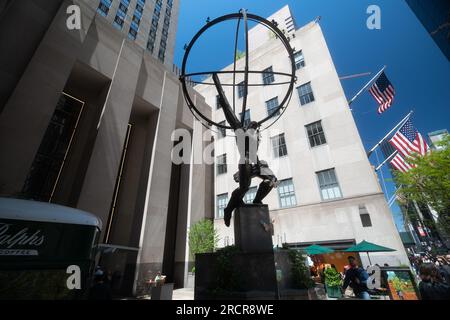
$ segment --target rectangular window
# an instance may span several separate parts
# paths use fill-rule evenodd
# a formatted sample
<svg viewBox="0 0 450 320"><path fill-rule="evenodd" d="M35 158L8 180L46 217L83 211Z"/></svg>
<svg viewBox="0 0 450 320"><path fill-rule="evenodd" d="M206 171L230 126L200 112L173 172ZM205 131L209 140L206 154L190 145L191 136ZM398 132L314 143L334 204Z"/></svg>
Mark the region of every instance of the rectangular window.
<svg viewBox="0 0 450 320"><path fill-rule="evenodd" d="M300 100L301 105L305 105L315 100L312 90L311 86L311 82L309 82L297 88Z"/></svg>
<svg viewBox="0 0 450 320"><path fill-rule="evenodd" d="M38 149L22 190L21 197L34 200L48 202L51 198L58 183L59 176L63 168L71 147L72 143L84 105L85 103L63 93L60 97Z"/></svg>
<svg viewBox="0 0 450 320"><path fill-rule="evenodd" d="M135 40L137 35L137 31L134 29L130 27L129 33L129 37L134 40Z"/></svg>
<svg viewBox="0 0 450 320"><path fill-rule="evenodd" d="M124 21L124 19L118 15L116 15L115 20L114 19L113 25L119 29L122 29Z"/></svg>
<svg viewBox="0 0 450 320"><path fill-rule="evenodd" d="M158 57L161 62L164 62L165 56L165 50L164 48L160 48L159 50Z"/></svg>
<svg viewBox="0 0 450 320"><path fill-rule="evenodd" d="M217 197L216 202L217 200L216 207L216 219L219 219L224 217L224 209L226 208L228 201L228 195L226 192L225 194L217 195Z"/></svg>
<svg viewBox="0 0 450 320"><path fill-rule="evenodd" d="M295 64L296 70L298 70L304 67L305 67L305 62L302 50L300 50L294 54Z"/></svg>
<svg viewBox="0 0 450 320"><path fill-rule="evenodd" d="M324 170L316 173L318 178L320 190L321 192L321 196L323 200L330 200L340 198L342 197L342 195L336 176L334 167L333 169Z"/></svg>
<svg viewBox="0 0 450 320"><path fill-rule="evenodd" d="M218 128L219 132L218 130L218 139L220 139L226 136L226 129L224 128ZM226 122L224 121L219 122L220 125L226 125Z"/></svg>
<svg viewBox="0 0 450 320"><path fill-rule="evenodd" d="M219 175L227 173L227 161L226 154L224 154L217 157L217 175Z"/></svg>
<svg viewBox="0 0 450 320"><path fill-rule="evenodd" d="M272 115L272 114L278 107L279 106L278 97L274 97L276 98L271 99L267 101L266 100L266 105L268 116ZM274 117L279 115L280 113L279 109L275 114L273 114Z"/></svg>
<svg viewBox="0 0 450 320"><path fill-rule="evenodd" d="M119 12L122 16L125 15L126 15L128 9L127 6L122 3L120 3L119 5L118 14Z"/></svg>
<svg viewBox="0 0 450 320"><path fill-rule="evenodd" d="M321 121L316 121L318 122L315 122L305 126L306 128L309 141L311 147L315 147L324 144L326 144L326 140L323 129L321 123Z"/></svg>
<svg viewBox="0 0 450 320"><path fill-rule="evenodd" d="M287 155L287 147L286 145L284 133L282 134L281 134L271 138L272 145L274 153L274 157L279 158L277 157L282 157Z"/></svg>
<svg viewBox="0 0 450 320"><path fill-rule="evenodd" d="M278 191L280 206L281 208L285 208L292 207L296 205L296 200L294 187L292 178L288 179L286 179L281 181L278 187Z"/></svg>
<svg viewBox="0 0 450 320"><path fill-rule="evenodd" d="M101 14L102 16L106 17L108 14L112 1L113 0L101 0L98 7L97 12Z"/></svg>
<svg viewBox="0 0 450 320"><path fill-rule="evenodd" d="M361 222L363 227L371 227L372 225L372 224L369 212L368 211L365 206L366 205L359 205L359 211Z"/></svg>
<svg viewBox="0 0 450 320"><path fill-rule="evenodd" d="M132 21L132 25L133 23L137 26L139 26L140 22L140 18L138 16L134 15L133 16Z"/></svg>
<svg viewBox="0 0 450 320"><path fill-rule="evenodd" d="M251 119L250 115L250 111L251 110L247 109L245 112L244 119L244 126L246 126L250 123ZM242 115L242 113L239 114L239 119L241 119ZM248 109L250 107L247 106Z"/></svg>
<svg viewBox="0 0 450 320"><path fill-rule="evenodd" d="M237 88L238 98L240 98L244 97L245 94L246 96L246 89L244 85L244 81L243 81L239 83Z"/></svg>
<svg viewBox="0 0 450 320"><path fill-rule="evenodd" d="M219 95L216 95L216 109L220 109L221 107L219 101Z"/></svg>
<svg viewBox="0 0 450 320"><path fill-rule="evenodd" d="M109 7L104 4L105 3L100 3L98 8L97 11L100 14L105 17L107 16L109 11Z"/></svg>
<svg viewBox="0 0 450 320"><path fill-rule="evenodd" d="M253 201L256 195L257 191L257 187L251 187L247 192L244 197L244 202L248 204L254 203L253 202Z"/></svg>
<svg viewBox="0 0 450 320"><path fill-rule="evenodd" d="M273 83L275 80L272 67L273 66L269 67L264 70L263 71L262 75L263 79L263 84L266 85Z"/></svg>

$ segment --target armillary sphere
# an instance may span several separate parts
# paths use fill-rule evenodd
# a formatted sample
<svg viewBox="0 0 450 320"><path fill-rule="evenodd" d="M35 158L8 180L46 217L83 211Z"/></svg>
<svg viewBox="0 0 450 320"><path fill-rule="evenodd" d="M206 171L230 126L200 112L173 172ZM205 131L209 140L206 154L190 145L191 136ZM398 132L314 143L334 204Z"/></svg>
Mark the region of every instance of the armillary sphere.
<svg viewBox="0 0 450 320"><path fill-rule="evenodd" d="M240 86L243 90L242 103L242 107L240 119L242 125L244 125L245 119L245 112L247 108L247 97L250 90L255 87L265 86L269 85L274 86L286 85L288 88L284 97L276 108L275 108L264 118L257 121L259 127L265 124L262 130L266 129L276 122L284 112L290 101L296 81L294 52L290 45L289 41L284 34L277 26L275 21L269 21L259 16L247 13L243 8L237 13L225 15L208 22L204 27L202 27L186 47L181 70L180 80L182 84L182 91L188 107L196 119L200 121L209 128L214 126L220 129L231 129L230 125L217 123L210 119L200 112L190 96L188 89L188 83L208 85L214 85L213 81L194 81L192 77L198 76L209 77L215 74L217 75L232 74L233 81L229 83L221 83L225 87L233 87L232 105L234 112L236 99L235 94L235 87ZM210 28L218 24L229 20L237 20L236 34L234 41L234 59L233 70L225 71L205 71L186 73L186 68L191 50L199 38ZM286 59L287 57L290 67L290 72L278 72L274 70L269 71L253 70L249 70L249 48L248 25L249 21L262 25L272 32L277 40L281 41L287 52ZM243 22L245 33L245 65L243 70L236 70L236 65L238 58L238 39L241 22ZM249 83L249 74L260 74L266 76L271 76L278 80L269 84L259 83ZM243 76L244 80L236 85L236 75Z"/></svg>

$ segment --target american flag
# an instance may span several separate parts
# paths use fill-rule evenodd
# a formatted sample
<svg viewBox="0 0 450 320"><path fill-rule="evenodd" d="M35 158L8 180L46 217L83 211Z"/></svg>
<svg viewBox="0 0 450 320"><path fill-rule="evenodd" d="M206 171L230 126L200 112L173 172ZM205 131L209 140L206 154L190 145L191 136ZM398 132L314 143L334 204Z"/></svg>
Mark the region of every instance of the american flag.
<svg viewBox="0 0 450 320"><path fill-rule="evenodd" d="M393 167L398 170L402 172L406 172L412 169L413 165L412 165L405 161L405 160L401 155L397 153L397 154L390 162Z"/></svg>
<svg viewBox="0 0 450 320"><path fill-rule="evenodd" d="M395 90L391 83L388 79L385 73L383 72L371 87L369 91L375 99L379 105L378 112L380 114L387 110L392 104L394 99Z"/></svg>
<svg viewBox="0 0 450 320"><path fill-rule="evenodd" d="M410 157L413 153L417 153L423 156L425 155L428 149L428 146L425 140L422 136L413 126L409 118L405 123L397 132L392 138L390 142L399 152L399 153L405 157Z"/></svg>

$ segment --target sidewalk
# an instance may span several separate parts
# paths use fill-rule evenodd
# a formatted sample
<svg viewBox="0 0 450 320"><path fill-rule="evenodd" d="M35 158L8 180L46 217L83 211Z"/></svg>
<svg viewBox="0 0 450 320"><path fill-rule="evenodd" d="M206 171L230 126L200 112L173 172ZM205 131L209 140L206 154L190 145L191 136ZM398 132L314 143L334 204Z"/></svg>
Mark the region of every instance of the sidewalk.
<svg viewBox="0 0 450 320"><path fill-rule="evenodd" d="M194 289L192 288L180 288L182 289L177 289L173 291L173 296L172 300L194 300Z"/></svg>

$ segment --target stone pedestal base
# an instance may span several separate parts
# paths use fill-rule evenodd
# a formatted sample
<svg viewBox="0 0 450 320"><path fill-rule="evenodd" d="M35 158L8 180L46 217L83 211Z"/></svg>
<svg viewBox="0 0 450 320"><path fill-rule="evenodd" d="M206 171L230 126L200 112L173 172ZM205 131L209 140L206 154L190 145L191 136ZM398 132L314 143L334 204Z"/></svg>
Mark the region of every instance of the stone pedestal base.
<svg viewBox="0 0 450 320"><path fill-rule="evenodd" d="M235 210L234 222L235 244L243 253L268 253L273 252L273 245L272 241L273 227L270 218L268 207L267 205L245 205Z"/></svg>
<svg viewBox="0 0 450 320"><path fill-rule="evenodd" d="M308 299L308 290L295 290L291 261L286 250L273 250L272 237L273 230L267 205L245 205L235 211L234 222L236 248L226 248L214 253L202 254L197 254L195 260L195 300L221 299L240 300Z"/></svg>
<svg viewBox="0 0 450 320"><path fill-rule="evenodd" d="M226 255L220 253L200 254L196 254L195 291L195 299L205 300L214 299L276 299L277 295L277 287L274 256L273 253L250 253L236 252Z"/></svg>

